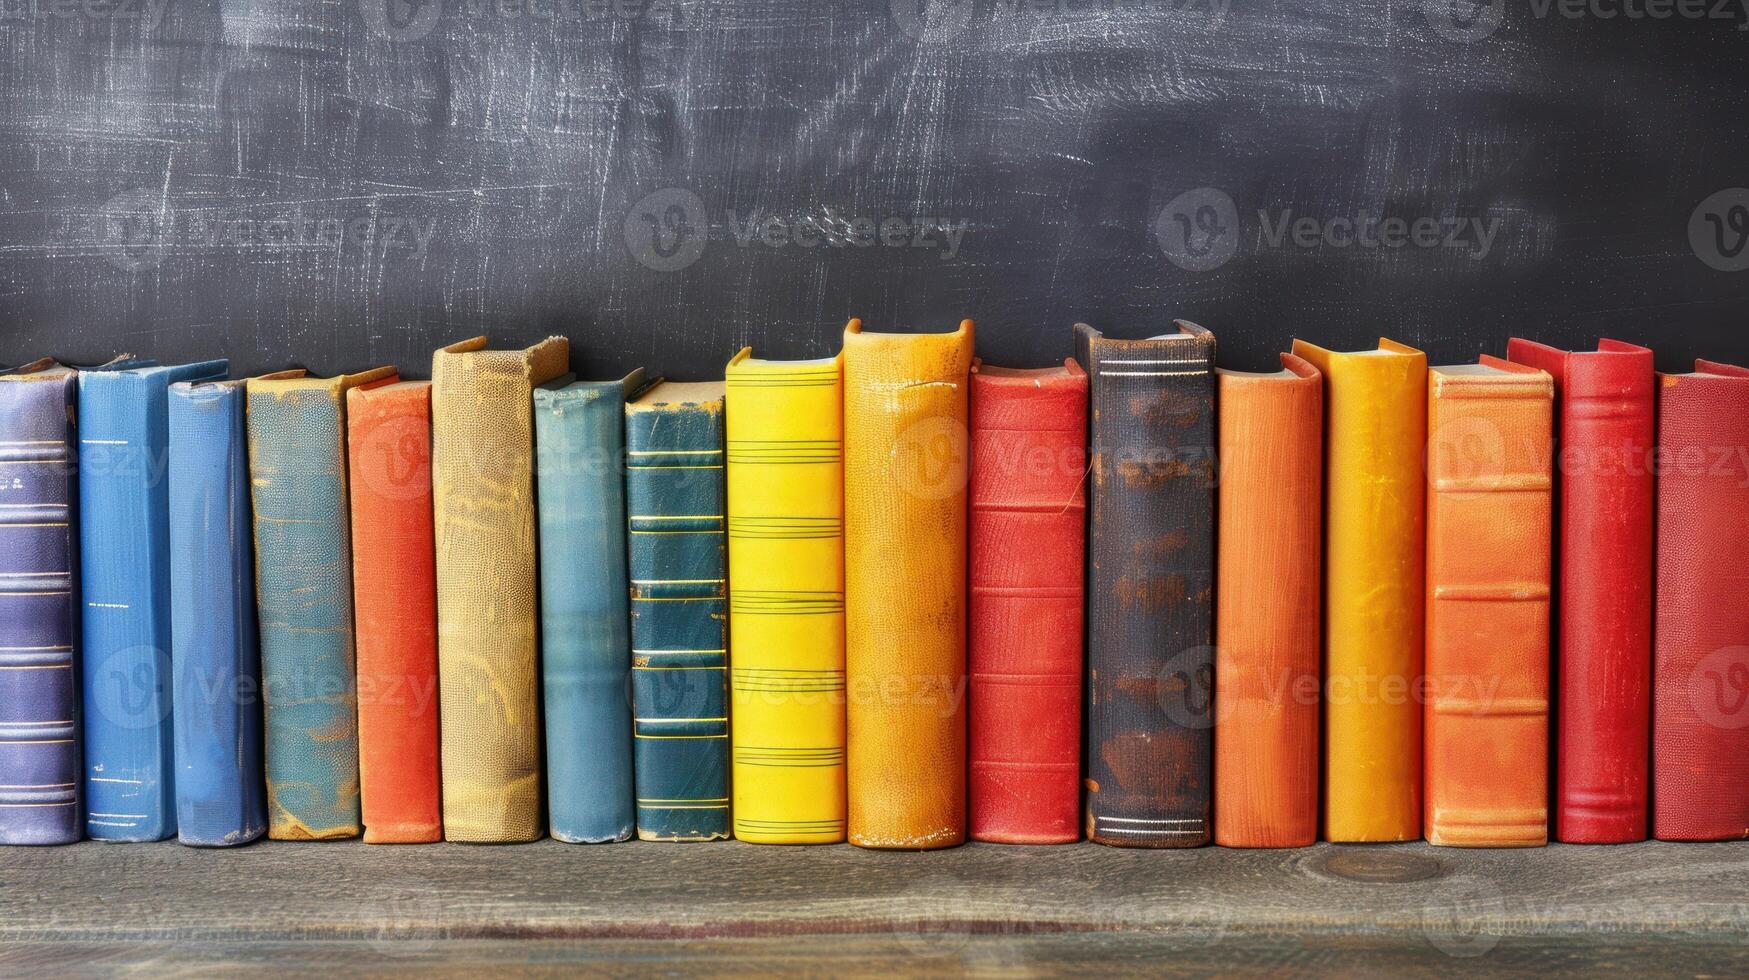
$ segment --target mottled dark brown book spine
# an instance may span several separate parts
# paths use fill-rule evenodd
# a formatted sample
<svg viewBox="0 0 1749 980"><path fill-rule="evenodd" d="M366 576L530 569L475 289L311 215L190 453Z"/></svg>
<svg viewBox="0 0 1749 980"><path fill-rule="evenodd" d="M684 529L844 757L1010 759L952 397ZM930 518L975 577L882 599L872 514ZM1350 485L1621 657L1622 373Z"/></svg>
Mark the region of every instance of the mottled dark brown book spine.
<svg viewBox="0 0 1749 980"><path fill-rule="evenodd" d="M1178 333L1139 340L1111 340L1085 324L1076 325L1077 357L1091 378L1090 480L1087 578L1086 833L1096 843L1133 847L1193 847L1211 840L1215 387L1213 334L1193 324L1178 322Z"/></svg>

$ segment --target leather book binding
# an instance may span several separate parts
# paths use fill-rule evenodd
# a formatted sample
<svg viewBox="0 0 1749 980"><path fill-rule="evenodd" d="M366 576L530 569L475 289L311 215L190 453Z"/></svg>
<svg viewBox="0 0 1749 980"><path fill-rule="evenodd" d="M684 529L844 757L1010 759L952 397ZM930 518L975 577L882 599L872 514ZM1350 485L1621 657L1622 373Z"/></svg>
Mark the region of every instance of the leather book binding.
<svg viewBox="0 0 1749 980"><path fill-rule="evenodd" d="M1072 359L1060 366L1035 370L1008 369L974 362L971 379L968 655L970 679L968 801L972 839L1021 844L1065 843L1079 840L1081 691L1083 663L1083 571L1088 383L1086 372Z"/></svg>
<svg viewBox="0 0 1749 980"><path fill-rule="evenodd" d="M1218 498L1214 759L1214 839L1220 846L1259 848L1301 847L1316 842L1318 822L1321 648L1322 516L1322 375L1303 358L1283 353L1280 371L1272 373L1218 372L1220 485Z"/></svg>
<svg viewBox="0 0 1749 980"><path fill-rule="evenodd" d="M251 842L266 832L261 683L244 380L174 384L170 387L168 461L175 787L179 842L190 846L225 847Z"/></svg>
<svg viewBox="0 0 1749 980"><path fill-rule="evenodd" d="M1699 360L1693 373L1658 376L1657 432L1660 467L1657 481L1656 580L1653 694L1651 831L1659 841L1717 841L1749 838L1749 578L1743 566L1742 542L1749 516L1749 369Z"/></svg>
<svg viewBox="0 0 1749 980"><path fill-rule="evenodd" d="M397 381L394 367L381 368L339 377L250 378L247 383L247 419L256 560L257 613L260 631L269 838L280 840L327 840L359 836L361 829L356 677L345 407L348 390Z"/></svg>
<svg viewBox="0 0 1749 980"><path fill-rule="evenodd" d="M1621 843L1647 837L1652 615L1653 605L1654 399L1653 354L1646 348L1606 339L1593 351L1568 352L1516 338L1508 343L1508 360L1543 370L1555 379L1558 420L1557 512L1559 521L1555 729L1554 833L1557 840L1573 843Z"/></svg>
<svg viewBox="0 0 1749 980"><path fill-rule="evenodd" d="M848 839L859 847L930 850L964 843L966 831L966 647L968 382L973 350L973 322L965 319L953 333L891 334L862 332L860 320L850 320L844 335L845 539Z"/></svg>
<svg viewBox="0 0 1749 980"><path fill-rule="evenodd" d="M633 707L637 828L640 840L699 841L726 839L730 832L725 513L724 430L724 383L659 383L627 403L625 408Z"/></svg>
<svg viewBox="0 0 1749 980"><path fill-rule="evenodd" d="M1424 828L1430 844L1474 847L1541 847L1547 840L1551 543L1552 539L1553 381L1545 372L1484 355L1479 364L1433 367L1428 378Z"/></svg>
<svg viewBox="0 0 1749 980"><path fill-rule="evenodd" d="M482 843L531 841L543 835L536 519L533 455L533 389L567 373L568 340L554 336L524 350L486 350L486 337L476 337L436 351L432 371L432 469L436 570L443 822L447 840Z"/></svg>
<svg viewBox="0 0 1749 980"><path fill-rule="evenodd" d="M534 390L534 430L536 451L541 603L542 666L549 823L552 837L575 844L628 840L635 833L632 721L628 695L632 657L628 604L624 453L625 403L645 385L641 368L620 380L596 382L553 382Z"/></svg>
<svg viewBox="0 0 1749 980"><path fill-rule="evenodd" d="M797 361L762 361L743 348L726 367L726 433L733 759L734 833L738 839L759 843L840 843L846 837L842 357Z"/></svg>
<svg viewBox="0 0 1749 980"><path fill-rule="evenodd" d="M217 380L228 374L228 361L217 360L177 366L158 366L153 362L124 362L106 369L79 371L79 531L83 641L80 671L82 676L86 834L95 840L156 841L176 834L172 708L170 578L167 462L169 385L181 381Z"/></svg>
<svg viewBox="0 0 1749 980"><path fill-rule="evenodd" d="M1134 340L1108 338L1086 323L1075 326L1077 357L1090 377L1090 478L1088 528L1086 655L1088 668L1085 825L1088 839L1107 845L1155 848L1195 847L1211 840L1215 458L1215 337L1201 326L1177 320L1175 333Z"/></svg>
<svg viewBox="0 0 1749 980"><path fill-rule="evenodd" d="M1336 353L1296 339L1292 350L1324 374L1325 405L1324 828L1326 839L1339 842L1405 841L1420 838L1422 810L1422 705L1417 697L1424 655L1424 518L1427 387L1425 355L1416 350L1383 338L1376 350Z"/></svg>
<svg viewBox="0 0 1749 980"><path fill-rule="evenodd" d="M0 845L46 845L72 843L83 837L80 785L80 725L77 662L78 587L75 480L77 371L45 359L0 374Z"/></svg>
<svg viewBox="0 0 1749 980"><path fill-rule="evenodd" d="M351 388L345 395L357 678L360 807L366 843L421 843L441 840L435 570L430 463L430 382L413 381Z"/></svg>

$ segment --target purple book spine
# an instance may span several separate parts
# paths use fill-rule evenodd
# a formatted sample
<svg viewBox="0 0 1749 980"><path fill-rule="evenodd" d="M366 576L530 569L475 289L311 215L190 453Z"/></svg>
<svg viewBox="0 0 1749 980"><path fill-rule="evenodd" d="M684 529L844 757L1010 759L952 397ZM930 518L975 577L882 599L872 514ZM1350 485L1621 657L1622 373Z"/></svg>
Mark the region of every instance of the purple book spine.
<svg viewBox="0 0 1749 980"><path fill-rule="evenodd" d="M0 376L0 844L63 844L81 839L80 754L76 666L77 578L75 571L74 418L76 371L40 362Z"/></svg>

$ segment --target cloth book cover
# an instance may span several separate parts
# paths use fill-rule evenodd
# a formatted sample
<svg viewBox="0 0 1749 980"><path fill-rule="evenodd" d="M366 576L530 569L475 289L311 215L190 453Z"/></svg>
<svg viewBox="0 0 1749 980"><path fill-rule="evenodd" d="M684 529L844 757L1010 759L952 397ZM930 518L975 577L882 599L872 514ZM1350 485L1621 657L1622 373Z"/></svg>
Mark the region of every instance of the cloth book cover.
<svg viewBox="0 0 1749 980"><path fill-rule="evenodd" d="M229 368L226 360L172 366L139 361L79 374L79 474L83 657L82 664L86 834L94 840L149 841L165 839L177 833L173 761L169 523L167 467L169 386L174 382L223 379Z"/></svg>
<svg viewBox="0 0 1749 980"><path fill-rule="evenodd" d="M77 669L78 595L75 468L77 371L47 359L0 373L0 844L65 844L83 837L80 785L80 719Z"/></svg>
<svg viewBox="0 0 1749 980"><path fill-rule="evenodd" d="M175 786L179 841L190 846L219 847L248 843L266 832L267 822L263 764L263 722L244 380L173 384L169 395L169 525ZM274 377L300 377L298 370Z"/></svg>
<svg viewBox="0 0 1749 980"><path fill-rule="evenodd" d="M960 845L966 838L967 719L965 710L969 373L973 354L973 322L965 319L953 333L906 334L864 333L859 320L851 320L844 334L845 538L848 838L852 844L871 848L927 849Z"/></svg>
<svg viewBox="0 0 1749 980"><path fill-rule="evenodd" d="M543 685L549 820L553 837L576 844L627 840L636 831L631 710L628 696L632 658L628 605L624 454L625 402L646 384L641 368L618 381L550 383L534 390L534 429L537 463Z"/></svg>
<svg viewBox="0 0 1749 980"><path fill-rule="evenodd" d="M730 600L734 831L738 839L761 843L826 843L843 841L846 836L842 357L788 362L756 359L744 348L726 368L727 503Z"/></svg>
<svg viewBox="0 0 1749 980"><path fill-rule="evenodd" d="M1178 321L1174 332L1140 340L1110 338L1085 323L1075 325L1076 356L1090 377L1090 476L1088 530L1086 654L1088 669L1084 824L1090 840L1109 845L1154 848L1199 846L1211 839L1215 446L1215 337L1200 326Z"/></svg>
<svg viewBox="0 0 1749 980"><path fill-rule="evenodd" d="M1693 373L1658 376L1657 433L1661 462L1657 484L1656 589L1652 719L1652 835L1661 841L1711 841L1749 838L1749 608L1749 568L1745 567L1742 544L1749 512L1749 369L1699 360Z"/></svg>
<svg viewBox="0 0 1749 980"><path fill-rule="evenodd" d="M360 807L366 843L421 843L442 840L439 757L435 561L430 464L430 384L421 380L351 388L345 393L357 690Z"/></svg>
<svg viewBox="0 0 1749 980"><path fill-rule="evenodd" d="M1225 847L1301 847L1315 842L1318 828L1321 652L1323 378L1307 360L1283 353L1281 370L1269 374L1218 370L1220 486L1218 500L1214 738L1214 838Z"/></svg>
<svg viewBox="0 0 1749 980"><path fill-rule="evenodd" d="M397 378L391 366L332 378L251 378L246 385L264 704L266 781L270 838L282 840L324 840L358 836L361 831L355 652L354 648L345 404L348 389L391 383Z"/></svg>
<svg viewBox="0 0 1749 980"><path fill-rule="evenodd" d="M1556 725L1555 838L1570 843L1621 843L1647 837L1653 592L1654 424L1654 370L1651 350L1604 338L1595 351L1565 351L1513 337L1506 359L1540 369L1554 377L1559 422L1557 606Z"/></svg>
<svg viewBox="0 0 1749 980"><path fill-rule="evenodd" d="M1413 840L1422 836L1422 706L1416 694L1422 675L1424 632L1425 472L1427 385L1424 354L1383 338L1375 350L1337 353L1296 339L1292 351L1314 365L1324 376L1325 405L1324 826L1328 841L1369 842Z"/></svg>
<svg viewBox="0 0 1749 980"><path fill-rule="evenodd" d="M432 408L433 444L432 465L436 566L443 821L447 840L474 842L532 841L543 835L536 523L533 454L533 388L566 375L570 348L565 337L552 337L524 350L487 350L485 337L477 337L439 350L433 357Z"/></svg>
<svg viewBox="0 0 1749 980"><path fill-rule="evenodd" d="M1478 847L1542 846L1547 839L1551 552L1552 548L1553 380L1543 371L1484 356L1479 364L1433 367L1428 376L1424 829L1432 844Z"/></svg>
<svg viewBox="0 0 1749 980"><path fill-rule="evenodd" d="M724 384L661 382L625 404L626 504L628 514L633 716L638 837L643 840L702 841L728 838L730 831L725 515Z"/></svg>
<svg viewBox="0 0 1749 980"><path fill-rule="evenodd" d="M1088 383L1086 372L1071 359L1060 366L1034 370L1010 369L974 362L971 377L968 657L970 679L968 801L972 839L1031 845L1079 840L1081 692L1083 661L1083 571Z"/></svg>

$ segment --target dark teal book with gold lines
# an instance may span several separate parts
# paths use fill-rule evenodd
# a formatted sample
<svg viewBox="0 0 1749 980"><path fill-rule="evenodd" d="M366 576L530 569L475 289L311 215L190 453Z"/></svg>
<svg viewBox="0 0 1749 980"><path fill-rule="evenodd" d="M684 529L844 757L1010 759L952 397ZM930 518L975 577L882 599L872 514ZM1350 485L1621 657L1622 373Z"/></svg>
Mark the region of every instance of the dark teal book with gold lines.
<svg viewBox="0 0 1749 980"><path fill-rule="evenodd" d="M724 429L724 384L664 382L626 404L626 500L628 515L637 835L644 840L684 841L724 839L729 836L729 748L726 685L727 666Z"/></svg>

